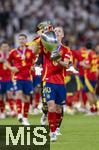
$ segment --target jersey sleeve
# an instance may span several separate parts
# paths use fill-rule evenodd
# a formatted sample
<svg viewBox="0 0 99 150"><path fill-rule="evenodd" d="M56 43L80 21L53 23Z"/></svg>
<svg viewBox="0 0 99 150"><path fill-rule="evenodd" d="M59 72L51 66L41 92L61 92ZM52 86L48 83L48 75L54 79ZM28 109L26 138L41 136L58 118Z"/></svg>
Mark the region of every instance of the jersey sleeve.
<svg viewBox="0 0 99 150"><path fill-rule="evenodd" d="M86 65L90 65L91 63L92 57L92 53L89 53L85 60Z"/></svg>
<svg viewBox="0 0 99 150"><path fill-rule="evenodd" d="M32 52L32 56L31 57L33 64L33 66L36 60L36 54L35 56L34 52Z"/></svg>
<svg viewBox="0 0 99 150"><path fill-rule="evenodd" d="M72 52L73 58L79 61L81 61L82 58L80 57L82 57L81 54L80 50L72 50Z"/></svg>
<svg viewBox="0 0 99 150"><path fill-rule="evenodd" d="M63 53L64 51L63 56L63 60L66 59L72 60L71 59L72 54L69 47L64 47Z"/></svg>
<svg viewBox="0 0 99 150"><path fill-rule="evenodd" d="M13 54L15 50L11 50L9 54L8 61L10 63L12 63L13 59Z"/></svg>

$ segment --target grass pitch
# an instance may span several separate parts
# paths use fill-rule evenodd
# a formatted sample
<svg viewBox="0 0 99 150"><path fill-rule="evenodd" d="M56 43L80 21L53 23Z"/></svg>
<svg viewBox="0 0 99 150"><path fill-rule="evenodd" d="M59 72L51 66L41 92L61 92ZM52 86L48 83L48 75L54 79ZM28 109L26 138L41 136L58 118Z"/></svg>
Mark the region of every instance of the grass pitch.
<svg viewBox="0 0 99 150"><path fill-rule="evenodd" d="M61 129L62 136L59 136L57 142L51 143L51 150L99 150L99 116L85 116L82 114L77 114L73 116L70 116L65 114L64 119L62 124ZM0 120L0 125L12 125L16 124L19 125L19 124L16 118L8 118L4 120ZM29 116L29 119L30 123L34 125L35 124L39 125L40 123L40 119L41 115L37 115L39 116Z"/></svg>

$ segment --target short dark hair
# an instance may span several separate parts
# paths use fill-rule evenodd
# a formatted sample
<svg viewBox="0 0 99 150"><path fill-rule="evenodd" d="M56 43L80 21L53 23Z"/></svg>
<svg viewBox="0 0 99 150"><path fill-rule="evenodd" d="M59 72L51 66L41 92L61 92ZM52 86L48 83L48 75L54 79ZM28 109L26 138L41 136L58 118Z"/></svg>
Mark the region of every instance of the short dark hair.
<svg viewBox="0 0 99 150"><path fill-rule="evenodd" d="M86 48L88 49L92 49L93 48L93 44L91 40L87 40L86 43Z"/></svg>
<svg viewBox="0 0 99 150"><path fill-rule="evenodd" d="M22 36L26 38L27 40L27 35L23 33L19 34L19 37Z"/></svg>
<svg viewBox="0 0 99 150"><path fill-rule="evenodd" d="M0 44L0 48L3 44L8 44L9 45L8 41L4 40L6 41L2 41Z"/></svg>

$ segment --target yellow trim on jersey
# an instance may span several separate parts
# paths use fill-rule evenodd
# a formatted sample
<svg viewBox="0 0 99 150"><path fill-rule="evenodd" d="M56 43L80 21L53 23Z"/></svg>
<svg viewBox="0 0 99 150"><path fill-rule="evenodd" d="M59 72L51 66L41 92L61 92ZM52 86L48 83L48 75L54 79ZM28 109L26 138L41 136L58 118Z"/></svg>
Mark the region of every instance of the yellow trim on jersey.
<svg viewBox="0 0 99 150"><path fill-rule="evenodd" d="M34 41L26 43L26 46L31 46L36 45L38 44Z"/></svg>
<svg viewBox="0 0 99 150"><path fill-rule="evenodd" d="M27 46L31 46L36 45L40 43L40 38L37 39L31 42L27 42L26 44Z"/></svg>
<svg viewBox="0 0 99 150"><path fill-rule="evenodd" d="M43 81L43 88L46 84L46 81Z"/></svg>
<svg viewBox="0 0 99 150"><path fill-rule="evenodd" d="M43 91L42 89L44 95L44 89L45 91L44 86L46 85L46 81L43 81ZM42 99L43 104L44 103L46 102L46 98L44 96Z"/></svg>
<svg viewBox="0 0 99 150"><path fill-rule="evenodd" d="M84 87L82 82L80 78L79 77L80 87L82 90Z"/></svg>
<svg viewBox="0 0 99 150"><path fill-rule="evenodd" d="M70 83L71 77L72 76L66 76L64 80L64 81L66 85L69 81Z"/></svg>
<svg viewBox="0 0 99 150"><path fill-rule="evenodd" d="M48 69L47 66L46 64L46 66L45 73L42 79L42 81L44 81L47 74Z"/></svg>
<svg viewBox="0 0 99 150"><path fill-rule="evenodd" d="M86 75L85 76L85 82L88 88L91 93L95 93L95 91L93 87L88 79Z"/></svg>
<svg viewBox="0 0 99 150"><path fill-rule="evenodd" d="M82 84L78 76L76 74L75 77L77 85L77 91L79 91L81 89L82 85Z"/></svg>
<svg viewBox="0 0 99 150"><path fill-rule="evenodd" d="M43 98L42 101L44 103L46 103L46 98Z"/></svg>
<svg viewBox="0 0 99 150"><path fill-rule="evenodd" d="M73 96L74 93L67 93L67 96Z"/></svg>

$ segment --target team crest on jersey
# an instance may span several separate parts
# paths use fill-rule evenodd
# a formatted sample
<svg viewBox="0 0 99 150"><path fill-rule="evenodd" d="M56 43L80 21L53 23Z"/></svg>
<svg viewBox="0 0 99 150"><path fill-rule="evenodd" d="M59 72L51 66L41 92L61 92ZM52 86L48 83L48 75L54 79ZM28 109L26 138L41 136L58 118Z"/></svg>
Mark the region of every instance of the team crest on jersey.
<svg viewBox="0 0 99 150"><path fill-rule="evenodd" d="M30 52L27 52L26 55L27 58L31 57L30 56Z"/></svg>
<svg viewBox="0 0 99 150"><path fill-rule="evenodd" d="M84 50L82 53L82 57L85 58L87 57L87 54Z"/></svg>

